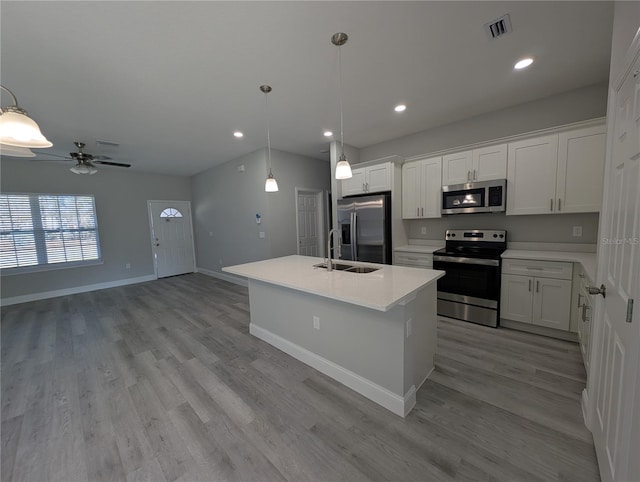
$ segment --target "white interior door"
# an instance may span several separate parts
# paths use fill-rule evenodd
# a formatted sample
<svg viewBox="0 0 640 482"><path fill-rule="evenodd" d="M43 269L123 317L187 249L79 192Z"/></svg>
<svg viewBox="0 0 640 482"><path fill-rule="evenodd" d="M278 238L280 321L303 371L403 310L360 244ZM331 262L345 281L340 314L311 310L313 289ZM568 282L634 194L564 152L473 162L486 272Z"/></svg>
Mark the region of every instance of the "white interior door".
<svg viewBox="0 0 640 482"><path fill-rule="evenodd" d="M640 36L637 36L627 64L628 69L614 86L615 92L610 96L608 150L605 180L605 194L601 222L601 243L598 255L598 285L603 284L606 288L606 298L596 297L596 317L594 321L593 355L590 365L588 391L589 418L603 481L624 480L640 480L640 474L636 460L640 452L640 425L638 417L640 410L640 388L638 384L640 332L640 306L631 312L633 300L640 305L640 71Z"/></svg>
<svg viewBox="0 0 640 482"><path fill-rule="evenodd" d="M152 240L152 246L157 278L195 272L195 263L190 201L148 201Z"/></svg>
<svg viewBox="0 0 640 482"><path fill-rule="evenodd" d="M323 214L322 191L308 192L310 191L297 191L297 221L298 243L298 254L305 256L312 256L316 257L323 256L322 243L322 218Z"/></svg>

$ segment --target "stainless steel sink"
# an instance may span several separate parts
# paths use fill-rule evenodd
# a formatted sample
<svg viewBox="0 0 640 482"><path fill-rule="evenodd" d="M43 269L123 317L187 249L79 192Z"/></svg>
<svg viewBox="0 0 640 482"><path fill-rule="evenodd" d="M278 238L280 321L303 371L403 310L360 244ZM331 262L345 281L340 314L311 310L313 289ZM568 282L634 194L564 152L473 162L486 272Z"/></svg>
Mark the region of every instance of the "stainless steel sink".
<svg viewBox="0 0 640 482"><path fill-rule="evenodd" d="M361 266L339 263L333 263L333 269L339 271L344 271L354 273L370 273L379 270L379 268L377 268L366 266ZM322 263L318 264L312 266L325 269L327 268L327 263Z"/></svg>

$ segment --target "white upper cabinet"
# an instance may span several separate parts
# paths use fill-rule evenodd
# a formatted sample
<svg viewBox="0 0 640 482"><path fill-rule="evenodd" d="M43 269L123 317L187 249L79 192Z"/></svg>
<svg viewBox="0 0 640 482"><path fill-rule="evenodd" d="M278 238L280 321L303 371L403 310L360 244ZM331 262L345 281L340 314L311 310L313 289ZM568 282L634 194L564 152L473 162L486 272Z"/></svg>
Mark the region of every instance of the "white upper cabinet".
<svg viewBox="0 0 640 482"><path fill-rule="evenodd" d="M507 144L500 144L498 145L460 152L443 156L443 166L442 185L460 184L477 181L484 181L505 178L507 169Z"/></svg>
<svg viewBox="0 0 640 482"><path fill-rule="evenodd" d="M599 212L601 204L605 151L605 126L595 126L509 143L508 148L507 191L507 215L589 212Z"/></svg>
<svg viewBox="0 0 640 482"><path fill-rule="evenodd" d="M514 142L508 145L507 194L507 207L506 214L544 214L554 212L557 163L558 134Z"/></svg>
<svg viewBox="0 0 640 482"><path fill-rule="evenodd" d="M437 218L441 217L441 191L442 157L435 157L426 159L410 161L405 163L402 168L402 215L403 219L412 219Z"/></svg>
<svg viewBox="0 0 640 482"><path fill-rule="evenodd" d="M602 196L604 169L606 135L604 126L597 126L559 134L557 183L556 188L556 204L558 212L596 212L600 211Z"/></svg>
<svg viewBox="0 0 640 482"><path fill-rule="evenodd" d="M352 178L348 179L342 180L342 195L346 196L358 194L388 191L392 190L391 183L391 163L387 163L359 168L352 168Z"/></svg>
<svg viewBox="0 0 640 482"><path fill-rule="evenodd" d="M442 186L467 183L471 181L472 157L472 151L465 151L443 156L442 161Z"/></svg>

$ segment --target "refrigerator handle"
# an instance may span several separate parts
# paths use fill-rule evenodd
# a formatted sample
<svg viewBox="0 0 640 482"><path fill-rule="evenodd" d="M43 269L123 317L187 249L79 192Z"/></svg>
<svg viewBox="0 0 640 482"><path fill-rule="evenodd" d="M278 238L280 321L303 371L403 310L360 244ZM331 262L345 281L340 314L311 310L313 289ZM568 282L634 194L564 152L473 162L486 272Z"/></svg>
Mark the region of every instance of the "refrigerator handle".
<svg viewBox="0 0 640 482"><path fill-rule="evenodd" d="M351 238L352 260L357 262L358 258L357 247L358 242L357 235L357 216L356 212L351 212Z"/></svg>

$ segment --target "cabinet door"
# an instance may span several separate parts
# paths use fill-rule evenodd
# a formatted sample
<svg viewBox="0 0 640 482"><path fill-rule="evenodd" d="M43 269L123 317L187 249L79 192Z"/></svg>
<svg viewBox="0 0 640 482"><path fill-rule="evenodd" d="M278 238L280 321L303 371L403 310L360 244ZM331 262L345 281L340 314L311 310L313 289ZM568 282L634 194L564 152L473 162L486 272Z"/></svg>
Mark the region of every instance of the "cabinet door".
<svg viewBox="0 0 640 482"><path fill-rule="evenodd" d="M364 167L359 169L352 169L352 178L348 179L342 180L342 195L345 196L356 194L360 194L364 192L365 182L365 171Z"/></svg>
<svg viewBox="0 0 640 482"><path fill-rule="evenodd" d="M530 214L547 214L555 211L556 203L555 198L558 143L558 134L524 140L508 144L507 195L507 215Z"/></svg>
<svg viewBox="0 0 640 482"><path fill-rule="evenodd" d="M533 310L533 324L541 326L563 330L569 330L571 299L571 280L565 280L546 278L534 278L535 288Z"/></svg>
<svg viewBox="0 0 640 482"><path fill-rule="evenodd" d="M442 175L442 185L460 184L470 182L471 178L472 160L472 151L465 151L457 153L443 156L442 161L443 168Z"/></svg>
<svg viewBox="0 0 640 482"><path fill-rule="evenodd" d="M604 126L597 126L559 134L558 161L558 170L556 192L556 203L558 212L599 212L602 201L602 193L604 174L605 146L606 138Z"/></svg>
<svg viewBox="0 0 640 482"><path fill-rule="evenodd" d="M403 219L414 219L421 217L420 209L422 206L421 202L422 192L422 161L413 161L404 164L402 167L402 215Z"/></svg>
<svg viewBox="0 0 640 482"><path fill-rule="evenodd" d="M473 166L472 179L475 181L483 181L499 179L505 179L507 174L507 143L499 145L473 150L472 157L472 168Z"/></svg>
<svg viewBox="0 0 640 482"><path fill-rule="evenodd" d="M422 205L421 216L425 218L439 218L443 215L441 213L442 195L441 183L442 169L442 157L436 157L422 161Z"/></svg>
<svg viewBox="0 0 640 482"><path fill-rule="evenodd" d="M533 293L533 278L528 276L508 275L502 275L501 282L501 302L500 317L510 320L526 323L531 323L532 319Z"/></svg>
<svg viewBox="0 0 640 482"><path fill-rule="evenodd" d="M391 174L390 164L386 163L378 165L366 167L365 192L379 192L392 190L391 189L390 173Z"/></svg>

